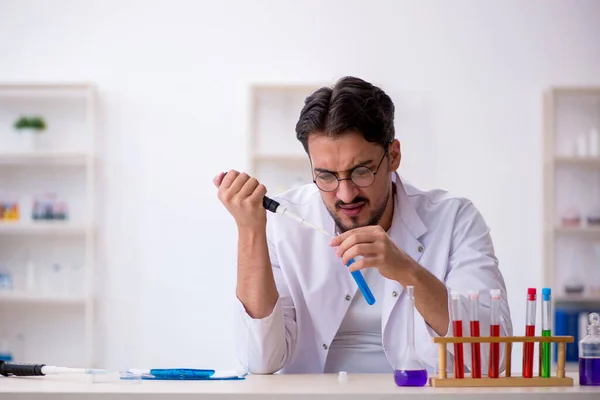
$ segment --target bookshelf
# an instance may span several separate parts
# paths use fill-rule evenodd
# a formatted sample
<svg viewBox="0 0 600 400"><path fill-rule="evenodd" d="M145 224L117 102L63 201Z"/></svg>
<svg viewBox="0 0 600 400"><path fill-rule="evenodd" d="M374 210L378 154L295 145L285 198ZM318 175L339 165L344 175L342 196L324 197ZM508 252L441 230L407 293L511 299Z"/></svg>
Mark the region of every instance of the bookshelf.
<svg viewBox="0 0 600 400"><path fill-rule="evenodd" d="M557 301L573 302L577 300L588 302L600 298L600 145L592 130L600 133L600 87L555 87L545 92L544 105L544 154L543 158L544 184L544 284L553 288Z"/></svg>
<svg viewBox="0 0 600 400"><path fill-rule="evenodd" d="M96 248L95 234L96 162L96 87L90 83L46 82L0 83L0 282L0 356L10 354L16 362L39 362L48 364L92 367L94 363L94 283ZM23 116L41 116L46 124L46 129L37 133L18 131L13 124Z"/></svg>
<svg viewBox="0 0 600 400"><path fill-rule="evenodd" d="M567 369L577 370L578 349L577 344L585 335L587 317L590 312L600 310L600 218L600 156L600 144L594 130L600 133L600 87L554 87L544 92L543 172L543 275L544 285L552 288L554 304L553 317L553 334L574 336L574 342L566 345Z"/></svg>

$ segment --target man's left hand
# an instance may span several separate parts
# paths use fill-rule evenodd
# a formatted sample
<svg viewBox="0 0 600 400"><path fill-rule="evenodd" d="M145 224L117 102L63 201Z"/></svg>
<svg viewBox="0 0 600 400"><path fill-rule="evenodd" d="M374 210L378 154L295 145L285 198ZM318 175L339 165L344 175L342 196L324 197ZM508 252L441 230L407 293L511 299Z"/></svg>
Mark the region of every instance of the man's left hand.
<svg viewBox="0 0 600 400"><path fill-rule="evenodd" d="M336 247L336 255L340 257L345 266L353 257L362 256L363 258L354 261L348 268L353 271L371 267L377 268L382 276L397 281L408 273L414 267L415 261L395 244L381 226L377 225L357 228L347 231L331 240L330 246Z"/></svg>

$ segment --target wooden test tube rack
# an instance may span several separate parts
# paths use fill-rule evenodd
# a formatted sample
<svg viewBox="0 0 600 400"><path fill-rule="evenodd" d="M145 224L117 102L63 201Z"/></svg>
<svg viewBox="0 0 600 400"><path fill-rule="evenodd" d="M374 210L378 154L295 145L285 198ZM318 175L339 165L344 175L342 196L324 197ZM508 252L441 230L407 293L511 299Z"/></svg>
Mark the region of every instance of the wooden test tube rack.
<svg viewBox="0 0 600 400"><path fill-rule="evenodd" d="M507 337L436 337L432 340L438 344L438 376L430 379L431 386L438 387L538 387L573 386L573 378L565 377L566 343L573 343L575 339L571 336L513 336ZM490 378L486 376L479 378L468 377L466 373L464 378L447 377L446 351L448 344L462 343L466 345L473 343L505 343L505 373L497 378ZM541 367L541 351L542 343L557 343L558 349L556 375L544 378L540 376L528 378L520 376L511 376L511 356L513 343L532 343L539 343L540 356L539 363Z"/></svg>

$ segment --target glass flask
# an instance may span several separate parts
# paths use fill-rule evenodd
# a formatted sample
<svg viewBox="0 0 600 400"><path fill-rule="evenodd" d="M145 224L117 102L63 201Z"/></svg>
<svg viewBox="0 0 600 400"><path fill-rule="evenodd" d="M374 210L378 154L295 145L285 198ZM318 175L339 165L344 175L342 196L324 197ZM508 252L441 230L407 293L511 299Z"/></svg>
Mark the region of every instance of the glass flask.
<svg viewBox="0 0 600 400"><path fill-rule="evenodd" d="M600 386L600 316L596 313L591 313L589 316L589 324L587 328L587 336L579 342L579 377L581 386Z"/></svg>
<svg viewBox="0 0 600 400"><path fill-rule="evenodd" d="M399 364L395 370L394 375L395 383L399 386L425 386L428 380L427 370L419 358L416 352L414 340L414 286L406 286L407 296L406 306L407 320L407 348L400 360Z"/></svg>

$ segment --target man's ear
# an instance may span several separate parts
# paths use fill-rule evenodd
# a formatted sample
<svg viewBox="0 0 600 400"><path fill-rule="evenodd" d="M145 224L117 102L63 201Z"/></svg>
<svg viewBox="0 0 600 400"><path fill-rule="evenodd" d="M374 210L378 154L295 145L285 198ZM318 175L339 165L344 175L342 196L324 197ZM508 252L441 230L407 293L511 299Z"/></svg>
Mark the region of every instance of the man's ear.
<svg viewBox="0 0 600 400"><path fill-rule="evenodd" d="M398 139L394 139L390 145L389 150L390 158L390 168L392 171L396 171L398 169L401 162L401 150L400 143Z"/></svg>

